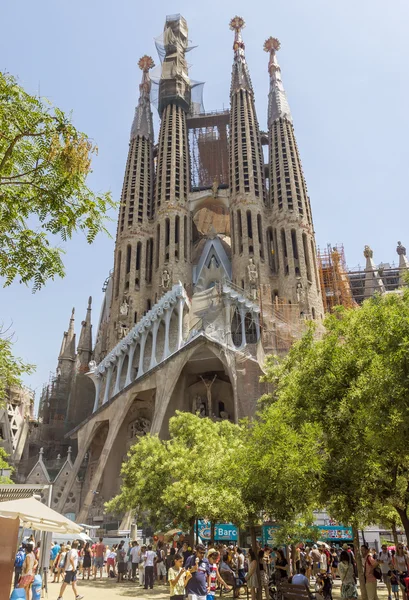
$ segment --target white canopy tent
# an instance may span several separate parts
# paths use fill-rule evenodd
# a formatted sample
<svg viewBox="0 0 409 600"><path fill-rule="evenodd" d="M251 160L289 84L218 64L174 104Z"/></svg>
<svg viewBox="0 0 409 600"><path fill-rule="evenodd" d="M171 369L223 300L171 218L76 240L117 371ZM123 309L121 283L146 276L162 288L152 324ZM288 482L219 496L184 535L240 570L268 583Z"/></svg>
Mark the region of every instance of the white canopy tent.
<svg viewBox="0 0 409 600"><path fill-rule="evenodd" d="M40 531L54 532L64 534L78 534L82 532L82 527L45 505L33 497L10 501L0 502L0 517L16 519L19 518L22 526L25 528Z"/></svg>

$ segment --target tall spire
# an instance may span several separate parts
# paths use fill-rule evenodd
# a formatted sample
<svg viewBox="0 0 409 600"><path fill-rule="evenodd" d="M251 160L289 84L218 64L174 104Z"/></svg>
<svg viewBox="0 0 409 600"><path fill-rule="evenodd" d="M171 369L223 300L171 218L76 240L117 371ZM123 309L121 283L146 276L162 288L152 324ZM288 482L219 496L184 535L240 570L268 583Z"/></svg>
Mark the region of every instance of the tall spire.
<svg viewBox="0 0 409 600"><path fill-rule="evenodd" d="M281 76L281 69L278 63L276 53L281 47L280 41L277 38L271 37L265 41L264 50L270 54L270 58L268 66L268 70L270 75L269 105L268 108L268 125L270 126L276 119L285 118L292 123L292 118L291 113Z"/></svg>
<svg viewBox="0 0 409 600"><path fill-rule="evenodd" d="M153 59L149 56L145 55L139 60L138 65L142 72L142 81L139 87L140 93L138 104L135 110L135 114L131 130L131 140L138 136L152 140L154 139L153 122L150 101L151 79L150 81L149 70L155 66Z"/></svg>
<svg viewBox="0 0 409 600"><path fill-rule="evenodd" d="M155 226L155 248L150 248L148 256L149 266L147 283L152 283L157 295L161 295L163 291L161 280L162 274L171 275L169 285L180 280L186 285L190 285L192 278L192 270L189 263L190 241L190 209L188 199L191 178L190 172L187 116L191 109L191 84L188 73L188 66L185 55L188 49L188 24L181 14L166 16L163 34L163 48L164 52L159 89L159 112L161 120L158 144L157 163L155 185L155 198L154 215L156 219ZM152 268L153 254L155 254L154 270Z"/></svg>
<svg viewBox="0 0 409 600"><path fill-rule="evenodd" d="M304 318L320 319L323 315L323 304L319 282L316 249L310 203L295 136L291 113L281 78L281 71L276 55L281 46L278 39L271 37L264 42L264 50L270 54L268 68L270 79L269 102L268 111L269 147L269 207L271 207L271 226L268 233L268 245L267 252L272 276L277 278L278 295L283 301L298 305L300 316Z"/></svg>
<svg viewBox="0 0 409 600"><path fill-rule="evenodd" d="M74 329L75 317L75 308L72 308L72 311L69 323L68 331L64 332L64 336L59 357L59 360L64 359L75 360L75 333Z"/></svg>
<svg viewBox="0 0 409 600"><path fill-rule="evenodd" d="M365 245L363 254L366 259L365 273L364 294L364 298L366 299L374 295L376 292L381 294L385 292L385 287L383 283L382 279L376 266L373 260L373 250L367 245Z"/></svg>
<svg viewBox="0 0 409 600"><path fill-rule="evenodd" d="M230 191L232 199L239 197L244 200L246 194L265 201L264 165L259 128L255 107L253 90L244 52L244 43L241 36L241 31L245 25L243 18L236 16L230 22L230 29L235 32L233 48L234 52L234 58L232 74L231 91L230 142Z"/></svg>
<svg viewBox="0 0 409 600"><path fill-rule="evenodd" d="M232 72L231 89L231 94L236 91L243 89L247 90L253 93L252 85L245 56L245 45L242 39L241 32L245 26L245 22L243 18L236 15L230 22L230 29L234 31L235 35L233 47L234 53L234 59Z"/></svg>
<svg viewBox="0 0 409 600"><path fill-rule="evenodd" d="M89 297L87 311L85 319L81 324L82 326L78 345L77 350L79 354L84 353L92 353L92 334L91 313L92 297ZM89 360L86 364L88 365Z"/></svg>

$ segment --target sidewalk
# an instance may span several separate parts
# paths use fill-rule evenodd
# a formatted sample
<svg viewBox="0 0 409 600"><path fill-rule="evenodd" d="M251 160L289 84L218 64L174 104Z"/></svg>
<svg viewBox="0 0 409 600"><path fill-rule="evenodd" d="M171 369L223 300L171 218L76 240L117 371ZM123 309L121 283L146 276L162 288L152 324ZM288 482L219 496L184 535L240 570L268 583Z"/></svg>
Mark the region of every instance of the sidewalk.
<svg viewBox="0 0 409 600"><path fill-rule="evenodd" d="M81 595L84 595L84 600L119 600L125 598L133 598L137 600L169 600L169 586L156 584L153 590L146 590L135 583L126 581L118 583L114 580L105 577L101 580L78 580L78 590ZM58 596L60 585L49 583L48 593L49 600L56 600ZM379 600L387 600L387 590L385 584L378 584L378 596ZM334 599L340 599L340 582L338 579L333 586L333 595ZM67 588L64 594L64 600L72 600L73 596L71 589ZM223 595L223 600L232 600L232 594ZM245 600L245 596L241 597Z"/></svg>

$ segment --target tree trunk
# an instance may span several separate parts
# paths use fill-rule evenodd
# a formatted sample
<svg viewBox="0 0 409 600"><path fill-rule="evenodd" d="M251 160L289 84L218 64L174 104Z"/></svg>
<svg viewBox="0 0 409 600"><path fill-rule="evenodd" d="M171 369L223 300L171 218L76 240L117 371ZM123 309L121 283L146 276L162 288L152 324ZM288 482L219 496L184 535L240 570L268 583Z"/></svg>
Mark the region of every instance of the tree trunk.
<svg viewBox="0 0 409 600"><path fill-rule="evenodd" d="M354 547L354 551L355 557L358 573L360 588L360 593L362 600L368 600L365 583L364 573L361 558L358 527L353 526Z"/></svg>
<svg viewBox="0 0 409 600"><path fill-rule="evenodd" d="M256 533L255 525L251 525L250 528L252 548L254 553L256 557L256 562L257 568L256 566L257 582L258 583L257 590L257 600L262 600L262 596L261 575L259 565L258 555L258 551Z"/></svg>
<svg viewBox="0 0 409 600"><path fill-rule="evenodd" d="M291 558L292 571L292 575L296 574L296 559L295 544L291 544L290 546Z"/></svg>
<svg viewBox="0 0 409 600"><path fill-rule="evenodd" d="M190 527L189 532L189 542L191 543L192 547L194 547L195 535L195 519L192 517L189 522Z"/></svg>
<svg viewBox="0 0 409 600"><path fill-rule="evenodd" d="M211 519L210 526L210 546L213 547L214 545L214 538L215 526L215 522L212 520Z"/></svg>
<svg viewBox="0 0 409 600"><path fill-rule="evenodd" d="M409 518L406 509L403 509L396 507L395 508L402 522L405 532L407 540L409 540Z"/></svg>
<svg viewBox="0 0 409 600"><path fill-rule="evenodd" d="M396 550L399 544L397 532L396 525L396 523L392 523L391 527L392 531L393 538L395 546L395 548Z"/></svg>

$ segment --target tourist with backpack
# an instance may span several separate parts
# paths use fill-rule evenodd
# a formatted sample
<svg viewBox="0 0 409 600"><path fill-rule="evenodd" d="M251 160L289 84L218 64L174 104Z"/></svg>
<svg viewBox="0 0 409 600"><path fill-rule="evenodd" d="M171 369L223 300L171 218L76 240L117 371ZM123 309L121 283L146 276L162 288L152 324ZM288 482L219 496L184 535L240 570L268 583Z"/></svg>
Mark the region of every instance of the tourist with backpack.
<svg viewBox="0 0 409 600"><path fill-rule="evenodd" d="M78 558L78 541L73 541L71 549L66 553L64 562L64 566L65 576L60 591L60 593L57 600L61 600L63 596L65 590L68 585L72 586L73 593L74 593L76 600L81 600L84 596L79 594L77 588L77 582Z"/></svg>
<svg viewBox="0 0 409 600"><path fill-rule="evenodd" d="M379 562L382 574L382 579L386 586L388 591L388 600L392 600L392 591L390 577L389 572L393 569L392 560L392 556L388 549L386 544L382 544L381 551L378 558L378 562Z"/></svg>
<svg viewBox="0 0 409 600"><path fill-rule="evenodd" d="M16 554L14 564L14 587L16 588L18 585L19 581L22 571L25 558L26 554L25 553L24 545L22 544Z"/></svg>

